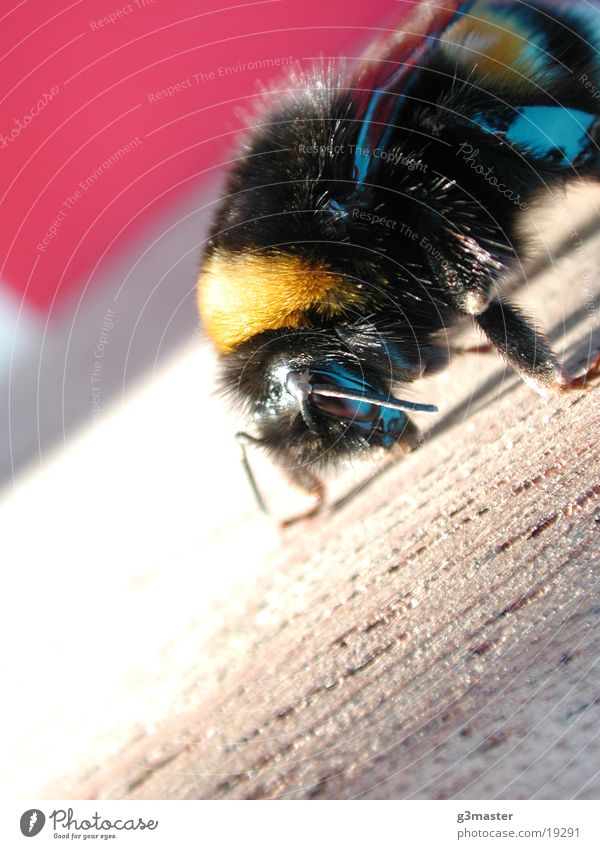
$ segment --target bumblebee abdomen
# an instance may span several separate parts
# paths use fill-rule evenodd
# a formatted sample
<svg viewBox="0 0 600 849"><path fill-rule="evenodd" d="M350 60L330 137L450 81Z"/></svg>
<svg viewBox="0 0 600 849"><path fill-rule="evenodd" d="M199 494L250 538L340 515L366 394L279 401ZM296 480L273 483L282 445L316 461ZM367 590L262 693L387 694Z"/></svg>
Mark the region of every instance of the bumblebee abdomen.
<svg viewBox="0 0 600 849"><path fill-rule="evenodd" d="M447 30L440 42L441 51L457 63L459 67L487 83L520 92L539 93L540 89L577 71L597 64L597 55L600 18L598 9L583 3L559 3L546 0L524 4L490 0L474 3L469 14L459 20Z"/></svg>

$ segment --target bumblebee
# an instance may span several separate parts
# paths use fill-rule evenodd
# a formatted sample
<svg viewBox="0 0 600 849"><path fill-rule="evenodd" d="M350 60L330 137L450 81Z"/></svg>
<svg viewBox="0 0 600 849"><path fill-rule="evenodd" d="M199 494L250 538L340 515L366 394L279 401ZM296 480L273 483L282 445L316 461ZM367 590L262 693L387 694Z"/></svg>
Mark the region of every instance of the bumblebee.
<svg viewBox="0 0 600 849"><path fill-rule="evenodd" d="M467 315L513 368L543 394L584 388L600 368L598 359L583 377L566 376L546 337L501 293L502 282L518 271L527 245L519 223L524 209L538 196L561 189L573 181L600 178L600 7L588 2L423 1L353 67L323 63L308 73L295 72L284 97L268 96L228 178L201 265L197 296L202 322L219 355L221 384L251 424L252 434L237 434L241 443L260 446L285 469L292 482L315 497L315 510L323 500L322 469L377 448L387 451L413 450L419 433L409 414L435 412L435 406L402 399L410 384L444 366L449 358L445 332Z"/></svg>

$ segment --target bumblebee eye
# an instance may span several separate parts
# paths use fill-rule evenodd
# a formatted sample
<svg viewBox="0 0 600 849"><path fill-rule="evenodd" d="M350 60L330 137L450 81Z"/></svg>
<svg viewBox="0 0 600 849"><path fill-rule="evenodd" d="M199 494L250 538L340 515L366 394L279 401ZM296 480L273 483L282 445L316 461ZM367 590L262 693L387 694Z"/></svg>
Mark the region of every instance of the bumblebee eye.
<svg viewBox="0 0 600 849"><path fill-rule="evenodd" d="M336 417L361 422L370 422L374 420L379 413L379 409L375 404L365 401L335 397L331 397L312 392L309 396L310 403L319 410Z"/></svg>
<svg viewBox="0 0 600 849"><path fill-rule="evenodd" d="M302 372L290 372L287 377L287 387L289 392L298 398L306 421L308 411L307 406L335 417L360 423L366 423L373 422L379 415L379 406L371 400L361 398L365 387L357 381L341 381L339 376L322 371L312 372L306 370ZM354 390L350 397L346 396L343 382L349 384ZM319 385L314 385L312 381L317 376L320 380Z"/></svg>
<svg viewBox="0 0 600 849"><path fill-rule="evenodd" d="M286 390L297 399L301 414L307 426L314 432L319 433L317 421L313 413L316 409L337 418L350 421L357 425L366 426L368 430L382 429L387 432L396 432L399 427L404 427L407 420L403 410L432 413L438 411L435 406L416 403L378 394L372 391L369 385L353 376L322 370L311 371L307 368L302 371L291 371L286 374Z"/></svg>

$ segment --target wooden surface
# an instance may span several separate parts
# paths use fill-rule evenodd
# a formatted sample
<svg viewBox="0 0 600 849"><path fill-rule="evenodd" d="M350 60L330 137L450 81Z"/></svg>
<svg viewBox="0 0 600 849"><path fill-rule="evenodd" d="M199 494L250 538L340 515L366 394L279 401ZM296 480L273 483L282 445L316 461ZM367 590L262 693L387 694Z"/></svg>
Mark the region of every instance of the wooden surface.
<svg viewBox="0 0 600 849"><path fill-rule="evenodd" d="M332 510L282 533L252 506L215 398L199 402L214 436L187 445L184 414L176 441L183 441L195 488L180 500L160 464L177 461L156 438L152 473L139 488L165 490L175 513L186 511L179 527L147 516L137 547L149 538L168 542L157 563L145 554L139 575L133 574L101 511L93 516L97 526L105 528L103 566L84 580L115 591L104 603L102 627L95 626L91 605L63 647L66 672L34 707L36 725L14 717L22 736L5 768L23 764L29 789L43 782L49 798L598 798L600 791L600 573L600 392L545 401L506 370L497 356L465 354L415 391L415 398L440 405L440 415L422 448L401 462L378 471L363 467L333 484ZM595 195L546 227L536 218L543 244L552 245L517 298L547 327L570 369L581 370L600 348L600 242ZM286 486L256 458L271 503L286 513ZM205 355L195 351L175 366L186 396ZM124 468L113 459L106 502L95 500L106 511L127 484ZM371 478L351 499L334 504L350 483ZM153 387L164 409L178 409L158 380ZM82 645L89 667L66 661ZM117 675L121 655L129 657L128 675ZM111 665L101 665L114 637ZM144 412L150 429L154 406ZM82 559L72 576L85 572Z"/></svg>
<svg viewBox="0 0 600 849"><path fill-rule="evenodd" d="M495 798L598 798L600 791L600 593L600 394L543 401L505 369L495 356L463 355L422 391L421 399L439 403L444 413L421 450L375 477L366 488L338 509L289 530L252 585L225 605L220 624L202 644L188 682L185 707L100 769L90 771L80 789L89 795L116 798ZM534 279L518 297L550 328L571 369L581 369L600 347L599 315L589 305L598 303L600 236L589 236Z"/></svg>

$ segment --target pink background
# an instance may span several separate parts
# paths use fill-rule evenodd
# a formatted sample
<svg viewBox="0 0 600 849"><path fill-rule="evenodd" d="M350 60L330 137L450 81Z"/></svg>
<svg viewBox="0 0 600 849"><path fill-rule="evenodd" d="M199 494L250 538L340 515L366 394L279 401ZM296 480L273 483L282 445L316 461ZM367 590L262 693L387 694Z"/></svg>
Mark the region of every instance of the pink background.
<svg viewBox="0 0 600 849"><path fill-rule="evenodd" d="M10 47L2 60L2 77L6 92L0 105L0 193L3 225L0 229L1 278L30 305L46 313L67 296L86 286L94 274L161 211L214 174L231 153L234 131L242 123L234 108L250 107L262 81L285 77L285 69L241 70L225 75L218 68L261 60L291 57L305 65L318 55L357 55L381 27L405 13L408 4L382 0L357 4L342 0L269 0L225 7L223 0L154 0L137 0L124 4L110 0L74 3L56 0L40 3L30 0L3 14L4 43ZM80 186L110 156L137 137L139 143L82 190ZM19 130L17 124L54 85L59 91L30 123ZM171 97L156 98L156 92L184 81L184 86ZM37 247L59 215L62 219L43 251ZM98 23L110 13L117 15L114 23ZM200 72L210 78L193 79Z"/></svg>

